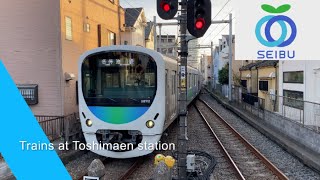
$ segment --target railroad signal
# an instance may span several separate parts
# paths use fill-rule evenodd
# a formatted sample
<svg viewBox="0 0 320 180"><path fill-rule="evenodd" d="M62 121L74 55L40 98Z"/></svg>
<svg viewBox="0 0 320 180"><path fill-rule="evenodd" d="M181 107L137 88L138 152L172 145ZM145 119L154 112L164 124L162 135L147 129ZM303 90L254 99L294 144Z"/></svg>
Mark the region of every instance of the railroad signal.
<svg viewBox="0 0 320 180"><path fill-rule="evenodd" d="M190 34L198 38L203 36L211 25L211 0L188 0L188 20L187 27Z"/></svg>
<svg viewBox="0 0 320 180"><path fill-rule="evenodd" d="M166 20L174 18L178 10L178 0L157 0L157 10L158 14L161 18Z"/></svg>

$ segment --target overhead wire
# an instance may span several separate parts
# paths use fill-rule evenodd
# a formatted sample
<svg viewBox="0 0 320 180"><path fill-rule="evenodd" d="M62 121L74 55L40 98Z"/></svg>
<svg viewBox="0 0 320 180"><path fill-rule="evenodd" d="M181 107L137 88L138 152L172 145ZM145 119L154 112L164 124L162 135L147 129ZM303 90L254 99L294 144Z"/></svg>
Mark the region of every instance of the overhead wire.
<svg viewBox="0 0 320 180"><path fill-rule="evenodd" d="M219 34L220 36L220 33L230 24L228 24L224 26L222 30L221 28L221 30L217 35L212 38L212 40L215 39ZM233 17L232 21L233 20L237 17Z"/></svg>
<svg viewBox="0 0 320 180"><path fill-rule="evenodd" d="M139 13L140 13L133 5L126 0L124 0L126 3L136 11ZM153 20L150 20L150 19L146 17L147 21L153 22ZM163 30L161 31L165 33L163 34L169 34L171 33L167 33L167 32ZM140 23L141 23L141 22L140 21Z"/></svg>
<svg viewBox="0 0 320 180"><path fill-rule="evenodd" d="M227 0L227 1L218 12L214 17L213 20L215 20L215 19L222 11L231 0ZM202 39L200 43L200 44L206 40L214 31L216 29L214 29L210 32L211 33L207 35L206 38ZM231 9L230 13L232 11ZM218 27L220 25L219 23ZM225 19L224 17L223 19Z"/></svg>

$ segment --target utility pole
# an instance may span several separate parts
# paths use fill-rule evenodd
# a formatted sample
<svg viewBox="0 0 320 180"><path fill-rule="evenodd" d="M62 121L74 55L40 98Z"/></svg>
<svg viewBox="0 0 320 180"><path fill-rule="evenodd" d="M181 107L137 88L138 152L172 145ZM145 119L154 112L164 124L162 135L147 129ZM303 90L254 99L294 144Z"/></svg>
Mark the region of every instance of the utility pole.
<svg viewBox="0 0 320 180"><path fill-rule="evenodd" d="M157 23L156 16L154 16L153 20L154 20L153 24L154 28L153 28L154 42L154 49L156 52L158 47L157 40L157 30L156 32Z"/></svg>
<svg viewBox="0 0 320 180"><path fill-rule="evenodd" d="M210 89L211 87L210 91L212 91L214 83L213 80L214 82L214 52L213 54L214 49L214 45L212 41L211 42L211 62L210 67L211 65L210 76L211 76L210 83Z"/></svg>
<svg viewBox="0 0 320 180"><path fill-rule="evenodd" d="M187 178L186 166L187 148L187 73L188 75L187 68L188 47L187 36L187 0L182 0L181 3L180 27L181 36L180 49L181 49L180 54L181 59L180 70L180 78L179 76L180 81L179 92L180 90L179 97L179 120L178 155L178 171L179 179L186 180Z"/></svg>
<svg viewBox="0 0 320 180"><path fill-rule="evenodd" d="M162 26L163 25L159 24L159 36L158 43L159 53L163 54L162 53L162 43L161 45L162 41Z"/></svg>
<svg viewBox="0 0 320 180"><path fill-rule="evenodd" d="M176 19L180 22L176 23L158 23L159 28L160 30L159 35L161 40L161 29L162 25L180 25L180 48L179 57L180 55L179 74L179 117L178 115L179 123L178 148L178 171L179 179L186 180L187 178L187 111L187 85L188 87L187 77L188 73L187 68L188 46L188 39L189 41L191 36L187 35L187 28L189 32L195 38L202 37L211 25L211 0L181 0L180 2L181 10L180 8L181 14L178 18L174 18L178 11L178 0L157 0L157 10L158 14L161 18L166 20L171 19ZM161 54L161 46L159 46Z"/></svg>
<svg viewBox="0 0 320 180"><path fill-rule="evenodd" d="M233 49L233 45L232 41L233 43L232 27L232 14L230 14L229 17L229 91L228 98L231 103L232 99L232 87L233 77L232 64L233 54L232 54Z"/></svg>

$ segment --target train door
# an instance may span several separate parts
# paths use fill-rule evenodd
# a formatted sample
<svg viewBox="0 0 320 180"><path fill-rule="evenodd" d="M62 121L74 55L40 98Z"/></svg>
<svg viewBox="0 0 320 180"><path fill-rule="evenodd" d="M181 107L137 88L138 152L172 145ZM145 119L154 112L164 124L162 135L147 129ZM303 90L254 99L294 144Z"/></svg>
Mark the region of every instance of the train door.
<svg viewBox="0 0 320 180"><path fill-rule="evenodd" d="M168 93L170 93L169 89L168 78L168 71L166 68L165 75L165 92L166 106L165 108L166 118L165 120L167 121L170 115L169 108L169 100L170 94Z"/></svg>
<svg viewBox="0 0 320 180"><path fill-rule="evenodd" d="M176 88L177 83L175 82L177 82L176 71L172 71L172 91L171 89L172 96L171 100L172 104L171 102L172 107L171 110L172 108L172 113L170 114L175 115L177 112L177 86Z"/></svg>

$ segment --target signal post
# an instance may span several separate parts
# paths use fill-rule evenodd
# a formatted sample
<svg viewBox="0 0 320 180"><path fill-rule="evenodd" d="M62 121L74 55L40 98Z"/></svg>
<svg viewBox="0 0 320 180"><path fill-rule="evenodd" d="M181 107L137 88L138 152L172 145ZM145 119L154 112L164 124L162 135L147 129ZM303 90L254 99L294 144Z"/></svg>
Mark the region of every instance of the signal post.
<svg viewBox="0 0 320 180"><path fill-rule="evenodd" d="M179 124L178 147L178 171L179 179L187 180L187 169L186 165L187 153L187 82L187 74L188 76L187 68L188 46L188 40L195 39L193 38L187 37L187 28L189 33L196 38L202 37L210 26L211 24L211 0L181 0L180 4L177 0L157 0L157 10L158 14L161 18L166 20L174 18L179 8L179 3L181 7L181 14L177 19L180 26L181 40L180 44L181 48L179 54L180 58L180 62L179 69L180 67L179 82Z"/></svg>

